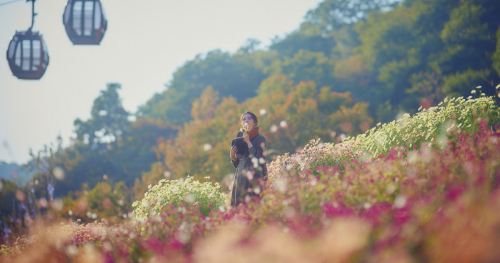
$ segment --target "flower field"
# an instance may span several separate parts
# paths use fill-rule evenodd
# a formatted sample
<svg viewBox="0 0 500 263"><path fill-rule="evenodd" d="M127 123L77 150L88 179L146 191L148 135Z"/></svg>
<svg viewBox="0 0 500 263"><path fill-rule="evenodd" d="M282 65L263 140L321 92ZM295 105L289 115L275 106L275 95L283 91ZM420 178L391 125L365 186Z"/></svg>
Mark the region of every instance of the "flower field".
<svg viewBox="0 0 500 263"><path fill-rule="evenodd" d="M349 138L338 144L323 144L315 140L293 155L280 156L268 166L270 180L264 185L261 200L252 200L234 209L227 209L223 202L226 196L219 191L219 186L187 179L183 181L163 181L149 188L145 198L134 203L136 217L123 224L112 225L104 221L87 224L65 223L48 227L39 226L32 236L18 238L14 244L1 247L0 260L6 262L287 262L500 262L500 188L500 111L492 98L483 96L475 99L447 99L440 106L421 111L413 116L403 115L396 121L378 126L355 138Z"/></svg>

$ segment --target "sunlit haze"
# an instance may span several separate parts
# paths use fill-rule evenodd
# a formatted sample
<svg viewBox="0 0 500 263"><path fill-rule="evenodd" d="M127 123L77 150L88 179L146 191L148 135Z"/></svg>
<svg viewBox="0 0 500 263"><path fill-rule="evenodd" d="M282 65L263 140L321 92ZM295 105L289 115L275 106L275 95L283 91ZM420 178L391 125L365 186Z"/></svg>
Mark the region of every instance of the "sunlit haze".
<svg viewBox="0 0 500 263"><path fill-rule="evenodd" d="M174 71L196 55L215 49L234 52L250 37L262 41L265 48L273 37L283 35L297 29L307 11L319 5L320 0L212 0L208 1L154 0L139 1L121 0L102 0L108 20L108 29L100 46L73 46L67 36L61 19L67 0L37 0L35 7L36 17L34 29L42 34L48 46L50 61L47 71L40 81L18 80L11 72L4 54L0 64L0 161L24 163L29 159L29 149L38 150L56 139L60 133L66 146L73 135L73 121L77 118L88 120L93 101L110 81L122 84L121 96L125 108L132 113L156 93L164 90ZM6 52L8 45L16 30L23 31L29 28L31 21L31 3L21 1L0 6L0 52ZM9 1L0 0L0 4Z"/></svg>

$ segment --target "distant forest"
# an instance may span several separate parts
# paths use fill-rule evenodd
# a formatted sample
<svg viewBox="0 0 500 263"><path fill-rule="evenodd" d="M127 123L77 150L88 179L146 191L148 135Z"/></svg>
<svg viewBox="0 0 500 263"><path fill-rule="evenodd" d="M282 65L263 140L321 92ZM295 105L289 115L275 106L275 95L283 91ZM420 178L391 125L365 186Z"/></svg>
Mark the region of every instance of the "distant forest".
<svg viewBox="0 0 500 263"><path fill-rule="evenodd" d="M267 138L268 162L277 154L291 153L311 140L319 138L324 142L339 141L346 136L355 136L381 122L393 121L400 113L415 113L419 107L427 108L434 106L446 97L469 96L477 85L488 96L495 95L495 86L500 83L500 1L496 0L326 0L307 13L299 28L282 38L275 38L270 46L264 47L257 39L250 39L234 53L215 50L197 56L177 69L164 91L153 96L134 113L124 110L119 95L120 83L109 83L94 101L89 120L74 120L76 138L72 138L70 147L62 148L62 138L58 138L58 145L35 152L24 168L34 173L31 180L21 187L5 178L0 185L0 224L15 224L16 218L31 217L44 213L51 217L80 218L87 222L101 217L118 222L131 210L131 202L142 197L149 186L164 178L175 179L190 175L198 179L230 184L234 170L229 161L229 147L238 130L240 113L249 110L257 114L262 132ZM50 205L57 199L61 206ZM41 204L42 209L36 208L35 203Z"/></svg>

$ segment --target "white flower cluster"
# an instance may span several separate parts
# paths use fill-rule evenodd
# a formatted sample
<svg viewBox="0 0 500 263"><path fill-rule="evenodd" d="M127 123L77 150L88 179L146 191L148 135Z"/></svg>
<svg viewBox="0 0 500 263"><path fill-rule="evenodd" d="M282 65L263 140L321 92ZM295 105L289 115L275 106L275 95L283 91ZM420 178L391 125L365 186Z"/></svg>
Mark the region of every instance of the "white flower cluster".
<svg viewBox="0 0 500 263"><path fill-rule="evenodd" d="M461 97L449 99L447 98L437 106L422 110L411 117L408 113L398 120L373 128L355 138L349 138L348 141L353 141L359 144L361 149L369 151L374 156L387 153L392 148L396 148L402 146L415 146L419 147L424 142L429 143L429 146L436 146L445 147L449 136L456 131L464 131L470 133L475 132L480 124L478 120L482 119L491 123L498 123L500 120L500 111L493 98L493 97L482 97L467 100Z"/></svg>
<svg viewBox="0 0 500 263"><path fill-rule="evenodd" d="M467 100L461 97L449 99L447 98L437 106L426 109L419 108L419 112L412 116L408 114L402 114L399 119L385 124L380 123L365 133L357 136L348 138L339 144L321 143L317 140L313 140L300 151L292 155L287 154L280 156L268 166L268 170L270 181L294 171L299 173L308 170L314 171L318 165L337 166L342 167L344 163L353 159L366 161L381 154L387 154L391 149L408 146L410 151L414 145L419 147L424 143L431 147L439 147L444 148L455 132L462 131L472 133L477 130L481 119L492 124L500 122L500 110L492 97L480 96L482 97Z"/></svg>
<svg viewBox="0 0 500 263"><path fill-rule="evenodd" d="M150 185L149 189L145 194L144 198L140 201L135 201L132 205L134 209L133 213L136 218L141 219L147 219L152 215L161 213L162 208L170 204L178 207L182 204L191 205L198 205L202 214L207 215L214 208L218 208L225 205L226 197L220 190L220 185L217 183L206 182L202 183L198 181L193 181L193 177L189 176L185 179L175 180L160 180L158 184L153 186Z"/></svg>

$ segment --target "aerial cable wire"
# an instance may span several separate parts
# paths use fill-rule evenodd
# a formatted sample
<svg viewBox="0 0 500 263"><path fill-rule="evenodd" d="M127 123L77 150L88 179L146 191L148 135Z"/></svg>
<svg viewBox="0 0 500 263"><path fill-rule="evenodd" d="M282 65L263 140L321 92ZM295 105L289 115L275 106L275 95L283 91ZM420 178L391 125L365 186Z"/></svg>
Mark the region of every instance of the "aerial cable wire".
<svg viewBox="0 0 500 263"><path fill-rule="evenodd" d="M11 0L13 1L3 2L5 3L0 3L0 7L1 6L17 2L24 1L22 0Z"/></svg>

